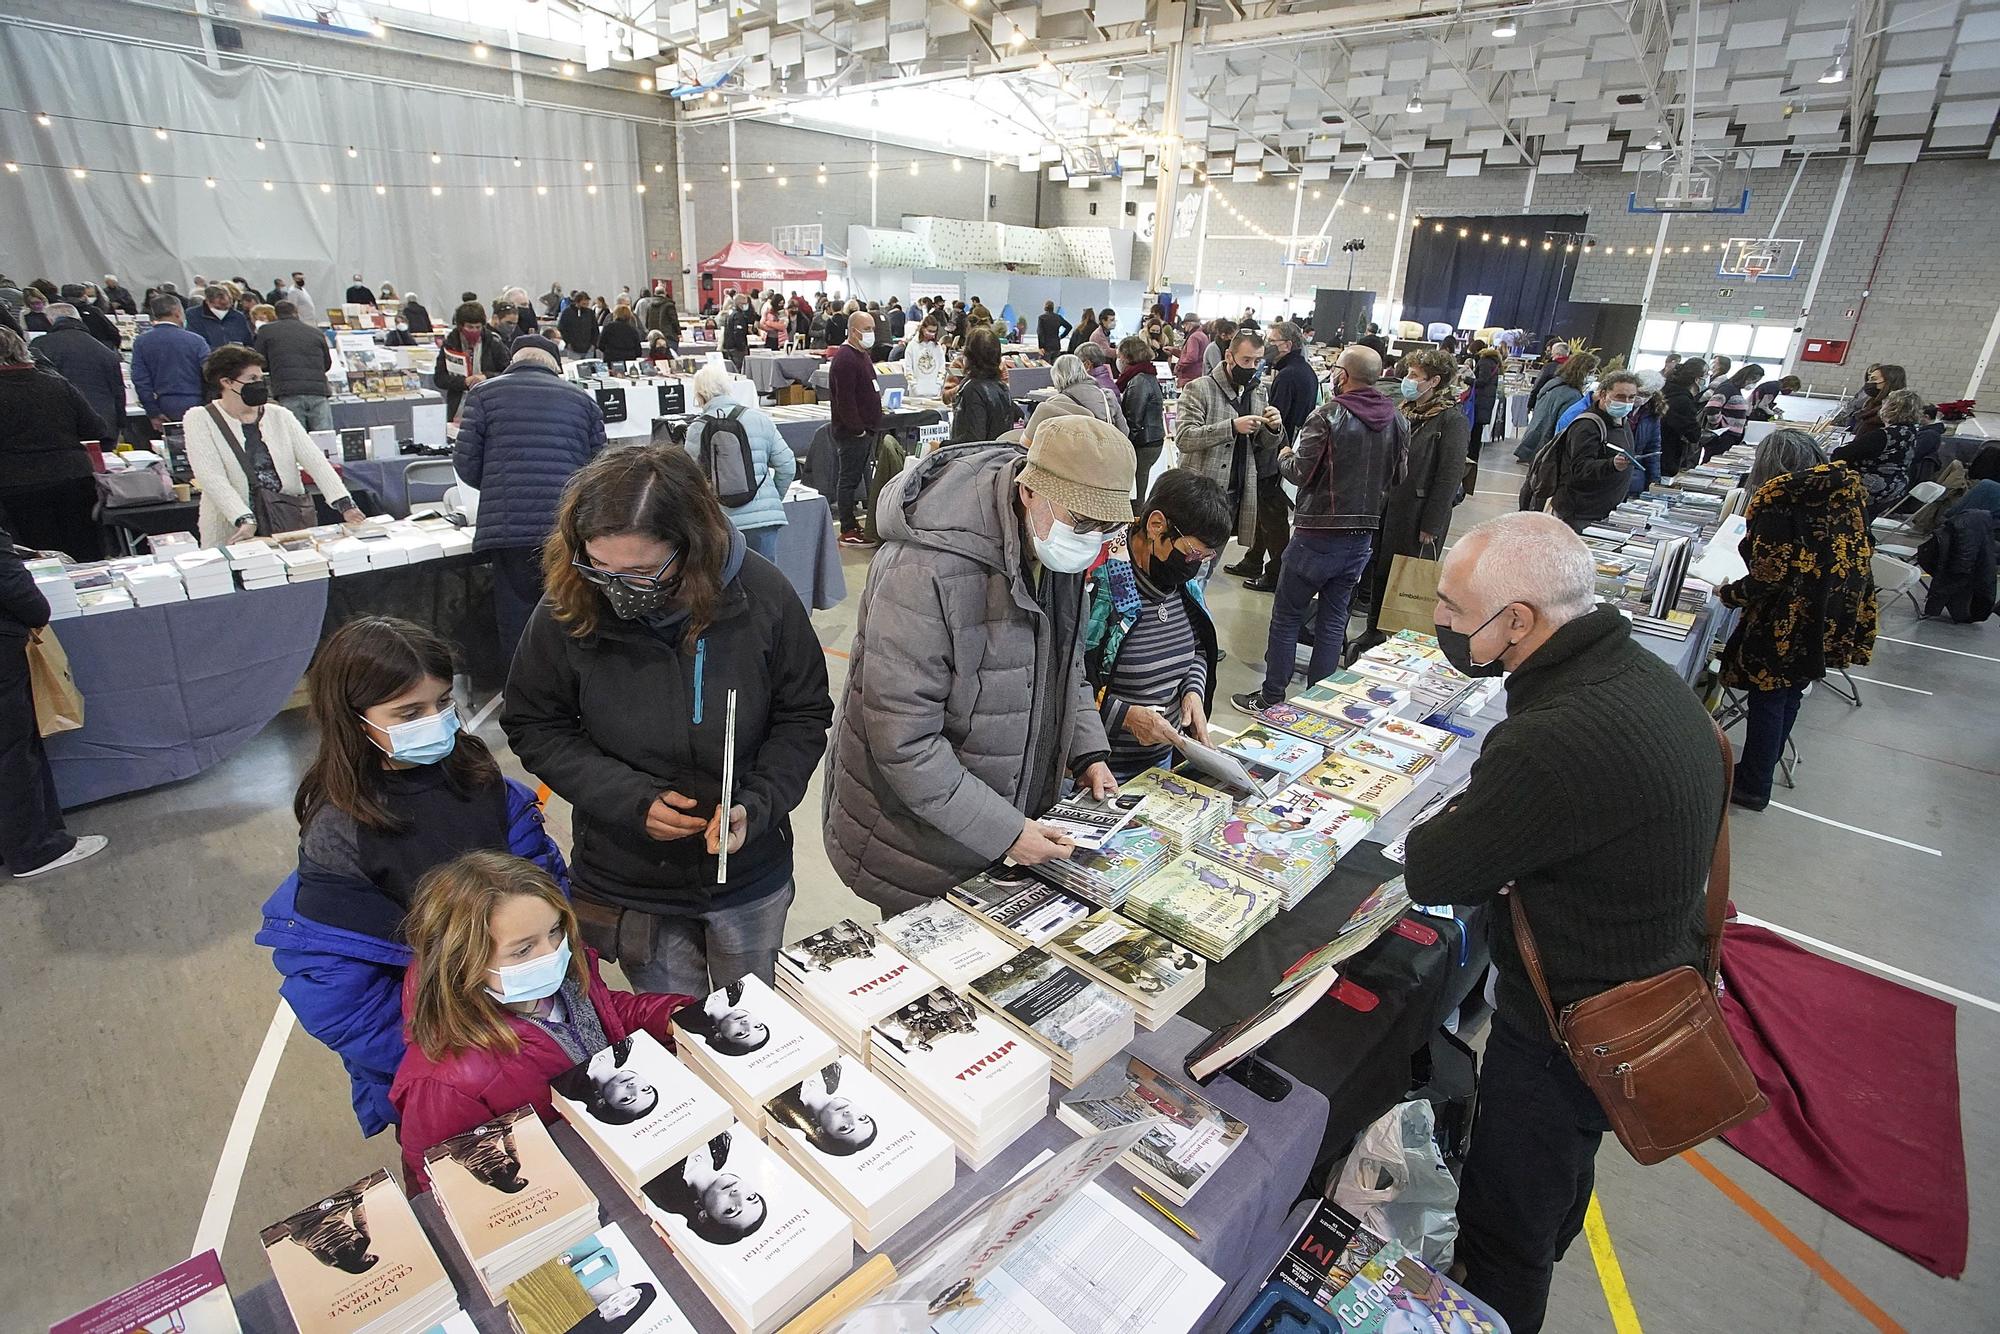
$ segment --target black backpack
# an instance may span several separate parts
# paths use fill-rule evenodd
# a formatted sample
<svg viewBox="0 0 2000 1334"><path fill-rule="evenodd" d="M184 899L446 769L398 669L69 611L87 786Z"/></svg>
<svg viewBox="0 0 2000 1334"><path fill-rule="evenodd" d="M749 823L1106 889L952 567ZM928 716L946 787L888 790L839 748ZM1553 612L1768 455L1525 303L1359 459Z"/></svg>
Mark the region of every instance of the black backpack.
<svg viewBox="0 0 2000 1334"><path fill-rule="evenodd" d="M725 416L706 418L701 439L699 464L710 482L721 505L729 510L739 508L753 501L764 480L756 474L754 455L744 427L739 419L744 409L739 406L731 409Z"/></svg>
<svg viewBox="0 0 2000 1334"><path fill-rule="evenodd" d="M1586 420L1591 421L1602 443L1605 439L1602 426L1586 411L1561 432L1554 435L1538 449L1528 466L1525 483L1520 494L1520 509L1524 511L1540 511L1546 508L1560 489L1568 453L1566 442L1570 432Z"/></svg>

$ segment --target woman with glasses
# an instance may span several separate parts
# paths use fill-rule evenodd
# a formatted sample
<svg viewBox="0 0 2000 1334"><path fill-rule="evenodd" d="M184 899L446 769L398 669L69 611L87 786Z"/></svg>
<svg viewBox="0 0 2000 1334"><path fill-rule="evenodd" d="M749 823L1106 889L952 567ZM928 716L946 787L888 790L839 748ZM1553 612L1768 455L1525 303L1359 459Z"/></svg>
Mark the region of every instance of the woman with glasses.
<svg viewBox="0 0 2000 1334"><path fill-rule="evenodd" d="M697 464L677 446L616 449L594 458L568 483L542 557L546 596L528 621L506 688L501 723L521 763L573 806L573 888L583 916L616 925L617 954L635 988L705 995L751 972L769 984L794 889L791 819L824 750L833 710L821 647L795 589L730 523ZM721 811L725 737L734 694L734 783L729 810ZM718 884L719 856L727 840L727 878Z"/></svg>
<svg viewBox="0 0 2000 1334"><path fill-rule="evenodd" d="M317 523L316 508L301 480L302 472L311 478L322 498L350 524L360 524L364 518L334 465L288 409L272 401L264 357L243 344L228 343L213 351L203 363L202 375L214 401L188 410L183 419L187 457L202 499L198 518L202 545L217 546L310 527Z"/></svg>
<svg viewBox="0 0 2000 1334"><path fill-rule="evenodd" d="M1108 546L1104 561L1095 571L1085 642L1085 665L1109 742L1108 766L1120 783L1169 759L1175 734L1184 732L1205 743L1216 674L1217 638L1196 576L1228 540L1234 515L1221 485L1186 469L1164 471L1148 495L1137 519Z"/></svg>

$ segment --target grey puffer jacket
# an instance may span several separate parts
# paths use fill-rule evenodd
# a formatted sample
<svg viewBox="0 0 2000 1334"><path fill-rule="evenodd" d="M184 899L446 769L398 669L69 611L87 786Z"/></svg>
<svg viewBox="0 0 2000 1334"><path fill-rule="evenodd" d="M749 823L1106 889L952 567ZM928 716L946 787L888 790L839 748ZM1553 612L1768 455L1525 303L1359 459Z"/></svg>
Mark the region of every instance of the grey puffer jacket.
<svg viewBox="0 0 2000 1334"><path fill-rule="evenodd" d="M1038 604L1023 567L1022 529L1015 515L1015 480L1027 457L1016 445L973 444L939 450L888 484L878 505L881 539L862 598L825 781L825 850L838 877L887 915L934 897L1007 853L1048 774L1032 773L1034 755L1053 753L1055 772L1068 772L1079 758L1106 751L1106 737L1083 667L1083 579L1044 573L1043 577L1069 579L1075 604L1064 639ZM1051 715L1065 720L1064 734L1050 744L1037 732ZM1054 699L1068 704L1054 715L1036 703Z"/></svg>
<svg viewBox="0 0 2000 1334"><path fill-rule="evenodd" d="M1261 377L1250 389L1249 406L1242 414L1238 412L1238 390L1229 383L1226 362L1185 386L1179 399L1176 441L1180 465L1229 488L1236 435L1233 424L1237 415L1261 415L1268 404L1266 385ZM1244 460L1242 493L1238 501L1234 535L1249 541L1256 529L1257 450L1276 452L1286 442L1282 429L1261 428L1248 438L1250 448Z"/></svg>

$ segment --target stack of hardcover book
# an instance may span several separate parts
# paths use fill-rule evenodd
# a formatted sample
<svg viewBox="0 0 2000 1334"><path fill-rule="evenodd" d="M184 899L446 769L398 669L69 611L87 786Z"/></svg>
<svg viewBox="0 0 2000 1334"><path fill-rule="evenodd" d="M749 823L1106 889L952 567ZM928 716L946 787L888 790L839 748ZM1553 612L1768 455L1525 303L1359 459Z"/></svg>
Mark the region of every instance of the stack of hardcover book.
<svg viewBox="0 0 2000 1334"><path fill-rule="evenodd" d="M1205 983L1205 963L1198 955L1162 935L1108 910L1099 910L1056 936L1049 945L1090 977L1114 990L1134 1006L1140 1027L1153 1031L1200 993Z"/></svg>
<svg viewBox="0 0 2000 1334"><path fill-rule="evenodd" d="M846 1051L865 1060L869 1048L868 1033L873 1023L939 984L932 974L852 920L845 920L783 948L776 963L777 991L838 1040Z"/></svg>
<svg viewBox="0 0 2000 1334"><path fill-rule="evenodd" d="M1279 731L1326 748L1331 748L1354 734L1354 726L1326 711L1307 706L1302 698L1271 705L1255 714L1265 728Z"/></svg>
<svg viewBox="0 0 2000 1334"><path fill-rule="evenodd" d="M1033 868L1039 874L1099 907L1118 908L1133 888L1155 872L1173 852L1164 838L1142 824L1122 830L1097 851L1076 850L1069 858L1042 863Z"/></svg>
<svg viewBox="0 0 2000 1334"><path fill-rule="evenodd" d="M1229 812L1232 803L1227 793L1166 769L1155 768L1144 771L1123 785L1122 791L1144 793L1146 798L1138 817L1156 830L1174 852L1190 851L1215 832Z"/></svg>
<svg viewBox="0 0 2000 1334"><path fill-rule="evenodd" d="M1010 1026L990 1016L948 988L939 987L874 1026L872 1068L950 1135L961 1159L976 1172L1039 1121L1047 1110L1051 1058Z"/></svg>
<svg viewBox="0 0 2000 1334"><path fill-rule="evenodd" d="M300 1334L423 1334L459 1310L456 1291L404 1196L386 1171L379 1170L262 1230L259 1236L282 1294Z"/></svg>
<svg viewBox="0 0 2000 1334"><path fill-rule="evenodd" d="M974 978L1011 955L1016 948L955 904L938 899L880 921L876 932L947 986L962 989Z"/></svg>
<svg viewBox="0 0 2000 1334"><path fill-rule="evenodd" d="M1016 946L1040 945L1091 913L1094 907L1075 895L1043 880L1021 866L1001 865L974 876L947 891L947 897Z"/></svg>
<svg viewBox="0 0 2000 1334"><path fill-rule="evenodd" d="M676 1012L673 1019L680 1058L726 1098L740 1120L761 1133L765 1101L836 1057L837 1042L751 973Z"/></svg>
<svg viewBox="0 0 2000 1334"><path fill-rule="evenodd" d="M950 1190L955 1180L955 1150L951 1139L856 1057L843 1055L766 1104L766 1135L771 1146L818 1189L842 1207L853 1221L856 1239L865 1250L875 1250Z"/></svg>
<svg viewBox="0 0 2000 1334"><path fill-rule="evenodd" d="M1198 853L1177 857L1135 890L1123 907L1126 915L1192 949L1210 961L1221 961L1276 914L1282 895L1256 879Z"/></svg>
<svg viewBox="0 0 2000 1334"><path fill-rule="evenodd" d="M448 1226L490 1299L497 1301L503 1289L597 1229L598 1201L564 1157L531 1107L522 1107L435 1146L423 1155L436 1200Z"/></svg>
<svg viewBox="0 0 2000 1334"><path fill-rule="evenodd" d="M618 1223L610 1224L510 1285L503 1294L514 1325L523 1334L695 1334L695 1328Z"/></svg>
<svg viewBox="0 0 2000 1334"><path fill-rule="evenodd" d="M725 1100L644 1031L637 1031L552 1080L553 1105L629 1193L726 1127L735 1117Z"/></svg>
<svg viewBox="0 0 2000 1334"><path fill-rule="evenodd" d="M1172 1203L1184 1206L1216 1173L1247 1136L1247 1126L1184 1083L1158 1071L1135 1056L1107 1067L1057 1104L1057 1120L1086 1136L1156 1116L1164 1119L1148 1136L1120 1157L1120 1164Z"/></svg>
<svg viewBox="0 0 2000 1334"><path fill-rule="evenodd" d="M743 1124L737 1122L642 1187L650 1214L685 1270L737 1334L769 1334L846 1275L853 1261L853 1231L848 1217Z"/></svg>
<svg viewBox="0 0 2000 1334"><path fill-rule="evenodd" d="M1117 1054L1133 1039L1136 1008L1109 987L1095 981L1057 955L1029 947L972 982L971 999L1014 1026L1049 1055L1056 1080L1071 1088Z"/></svg>
<svg viewBox="0 0 2000 1334"><path fill-rule="evenodd" d="M1377 728L1349 739L1335 748L1335 756L1349 759L1410 778L1418 777L1435 762L1437 755L1433 750L1404 745L1389 739L1382 730L1391 720L1386 719Z"/></svg>
<svg viewBox="0 0 2000 1334"><path fill-rule="evenodd" d="M1120 791L1105 799L1098 799L1080 790L1059 802L1039 818L1039 822L1052 828L1071 839L1078 848L1095 850L1103 847L1107 841L1141 812L1145 799L1144 792Z"/></svg>
<svg viewBox="0 0 2000 1334"><path fill-rule="evenodd" d="M1341 799L1305 785L1293 785L1263 805L1239 807L1216 834L1199 849L1201 855L1254 878L1281 893L1281 907L1290 910L1325 879L1340 856L1345 855L1373 827L1374 817Z"/></svg>
<svg viewBox="0 0 2000 1334"><path fill-rule="evenodd" d="M237 575L245 589L252 590L276 586L287 582L286 570L278 546L267 537L255 537L223 547L224 554L233 572Z"/></svg>

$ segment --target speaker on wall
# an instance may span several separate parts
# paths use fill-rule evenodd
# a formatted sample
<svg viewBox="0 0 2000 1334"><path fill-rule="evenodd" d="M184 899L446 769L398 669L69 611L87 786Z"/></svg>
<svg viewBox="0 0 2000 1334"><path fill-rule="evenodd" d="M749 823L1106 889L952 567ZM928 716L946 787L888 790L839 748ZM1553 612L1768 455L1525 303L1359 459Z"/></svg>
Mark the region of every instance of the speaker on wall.
<svg viewBox="0 0 2000 1334"><path fill-rule="evenodd" d="M233 51L242 49L243 42L240 28L222 23L213 23L211 26L214 43L219 50Z"/></svg>

